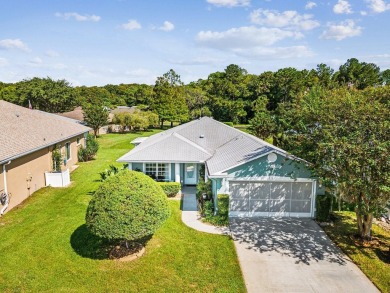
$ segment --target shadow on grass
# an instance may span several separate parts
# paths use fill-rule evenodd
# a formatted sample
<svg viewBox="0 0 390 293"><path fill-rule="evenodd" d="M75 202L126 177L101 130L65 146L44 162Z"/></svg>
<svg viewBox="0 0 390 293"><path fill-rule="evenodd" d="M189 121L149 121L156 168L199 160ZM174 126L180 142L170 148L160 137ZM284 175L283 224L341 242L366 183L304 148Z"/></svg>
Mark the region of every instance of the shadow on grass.
<svg viewBox="0 0 390 293"><path fill-rule="evenodd" d="M85 223L76 229L72 234L70 238L70 243L74 251L79 255L83 257L97 260L110 259L110 254L113 250L119 246L124 246L124 241L111 241L98 237L90 232ZM146 246L147 242L152 238L152 234L132 242L141 244L142 246ZM126 251L125 251L122 256L126 256ZM131 248L127 253L131 252Z"/></svg>
<svg viewBox="0 0 390 293"><path fill-rule="evenodd" d="M86 224L83 224L76 229L72 234L70 238L70 243L75 252L79 255L86 258L95 259L108 259L110 250L113 244L106 240L96 236L91 233L87 228Z"/></svg>

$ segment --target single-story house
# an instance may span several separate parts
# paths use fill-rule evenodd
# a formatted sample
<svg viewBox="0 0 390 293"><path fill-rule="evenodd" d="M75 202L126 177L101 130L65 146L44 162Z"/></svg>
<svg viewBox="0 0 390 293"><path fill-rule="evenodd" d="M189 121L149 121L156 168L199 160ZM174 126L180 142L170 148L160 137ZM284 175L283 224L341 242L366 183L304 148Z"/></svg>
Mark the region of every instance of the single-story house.
<svg viewBox="0 0 390 293"><path fill-rule="evenodd" d="M137 146L117 161L129 163L129 169L141 171L160 181L174 181L179 182L183 185L196 185L199 180L199 171L204 168L205 180L211 180L215 206L218 194L230 194L230 216L275 216L298 217L315 217L315 196L322 191L316 179L312 177L307 162L292 155L258 138L217 121L208 117L204 117L151 136L147 139L137 140Z"/></svg>
<svg viewBox="0 0 390 293"><path fill-rule="evenodd" d="M0 99L0 194L6 193L11 195L7 207L5 203L0 203L0 211L4 212L11 209L19 204L37 190L47 185L46 182L45 172L49 172L53 171L53 166L52 153L54 149L58 149L62 155L62 162L61 169L65 171L71 171L78 161L77 153L80 146L85 144L85 136L91 129L79 123L75 120L44 112L30 109L15 105Z"/></svg>

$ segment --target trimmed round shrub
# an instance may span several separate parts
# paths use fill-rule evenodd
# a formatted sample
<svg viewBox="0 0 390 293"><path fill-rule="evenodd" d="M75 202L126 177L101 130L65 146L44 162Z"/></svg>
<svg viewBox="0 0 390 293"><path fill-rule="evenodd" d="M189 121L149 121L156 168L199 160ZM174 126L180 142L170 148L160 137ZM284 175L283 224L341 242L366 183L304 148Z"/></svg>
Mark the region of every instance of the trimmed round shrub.
<svg viewBox="0 0 390 293"><path fill-rule="evenodd" d="M131 241L141 239L154 233L170 215L170 211L167 198L163 190L154 180L140 172L124 170L115 175L110 177L100 185L89 205L87 209L86 218L86 223L88 228L94 235L111 240L122 240Z"/></svg>

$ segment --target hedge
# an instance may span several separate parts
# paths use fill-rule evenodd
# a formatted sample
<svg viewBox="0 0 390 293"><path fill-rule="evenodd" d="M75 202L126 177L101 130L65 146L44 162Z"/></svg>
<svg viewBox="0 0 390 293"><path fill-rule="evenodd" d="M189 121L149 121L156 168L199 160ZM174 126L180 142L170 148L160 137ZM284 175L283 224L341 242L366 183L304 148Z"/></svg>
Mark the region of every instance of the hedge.
<svg viewBox="0 0 390 293"><path fill-rule="evenodd" d="M173 197L177 195L180 192L181 188L181 184L178 182L158 182L158 183L161 187L166 195L169 197Z"/></svg>

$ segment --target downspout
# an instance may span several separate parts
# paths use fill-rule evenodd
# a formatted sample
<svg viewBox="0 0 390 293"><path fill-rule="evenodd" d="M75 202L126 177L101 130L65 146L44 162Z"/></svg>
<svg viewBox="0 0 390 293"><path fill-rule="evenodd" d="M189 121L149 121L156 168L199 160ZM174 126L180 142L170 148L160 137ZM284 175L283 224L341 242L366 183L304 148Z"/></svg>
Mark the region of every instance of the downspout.
<svg viewBox="0 0 390 293"><path fill-rule="evenodd" d="M10 164L12 162L10 161L6 162L8 163L3 164L3 175L4 187L4 191L7 197L7 198L6 202L4 206L0 211L0 216L4 214L4 213L8 207L9 203L8 189L7 185L6 170L6 166Z"/></svg>

